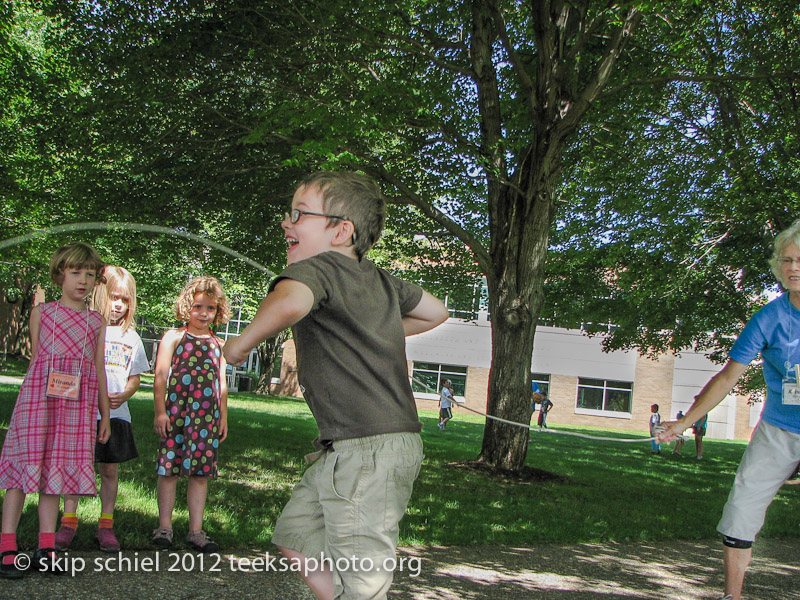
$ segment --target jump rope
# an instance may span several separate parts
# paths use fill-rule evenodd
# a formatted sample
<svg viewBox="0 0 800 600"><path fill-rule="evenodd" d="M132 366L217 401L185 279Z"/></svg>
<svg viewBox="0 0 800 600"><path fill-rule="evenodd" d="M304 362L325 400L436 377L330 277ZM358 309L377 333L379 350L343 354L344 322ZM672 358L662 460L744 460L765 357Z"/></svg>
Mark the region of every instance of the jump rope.
<svg viewBox="0 0 800 600"><path fill-rule="evenodd" d="M625 443L642 443L656 441L657 437L637 438L621 438L597 436L547 428L536 428L532 425L512 421L484 413L466 406L462 403L453 401L453 404L461 408L492 420L538 432L539 433L545 433L570 436L599 441L607 441ZM430 393L437 393L437 391L418 379L412 377L412 381L424 387ZM657 433L661 433L667 429L660 425L654 428ZM680 439L687 440L686 436L681 435L676 437L676 440Z"/></svg>

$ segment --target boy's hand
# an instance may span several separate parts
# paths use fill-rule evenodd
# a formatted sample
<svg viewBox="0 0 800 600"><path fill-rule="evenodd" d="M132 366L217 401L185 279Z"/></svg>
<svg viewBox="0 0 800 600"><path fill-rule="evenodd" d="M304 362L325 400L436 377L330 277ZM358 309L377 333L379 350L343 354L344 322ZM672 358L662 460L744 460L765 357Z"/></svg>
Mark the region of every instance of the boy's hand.
<svg viewBox="0 0 800 600"><path fill-rule="evenodd" d="M118 408L127 401L127 399L124 394L124 392L114 393L109 392L108 395L110 408L114 409Z"/></svg>
<svg viewBox="0 0 800 600"><path fill-rule="evenodd" d="M156 433L160 437L162 441L166 440L167 434L171 430L171 426L169 422L169 417L165 414L161 414L155 416L154 423L154 429Z"/></svg>
<svg viewBox="0 0 800 600"><path fill-rule="evenodd" d="M110 438L110 419L107 417L100 419L100 423L98 428L97 437L97 442L103 444L107 443Z"/></svg>
<svg viewBox="0 0 800 600"><path fill-rule="evenodd" d="M247 359L250 350L244 351L241 347L240 338L236 337L237 338L231 338L226 341L223 347L223 354L227 363L238 366L243 364Z"/></svg>

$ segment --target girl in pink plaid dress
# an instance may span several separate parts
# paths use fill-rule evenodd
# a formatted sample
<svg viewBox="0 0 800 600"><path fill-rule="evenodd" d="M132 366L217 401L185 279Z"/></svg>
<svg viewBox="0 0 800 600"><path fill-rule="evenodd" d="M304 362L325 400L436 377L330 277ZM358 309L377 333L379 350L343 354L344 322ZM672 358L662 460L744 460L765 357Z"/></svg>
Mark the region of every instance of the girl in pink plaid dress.
<svg viewBox="0 0 800 600"><path fill-rule="evenodd" d="M102 275L103 263L94 249L84 243L73 243L59 249L50 261L51 280L63 290L59 301L38 305L32 309L30 320L32 358L12 415L0 458L0 488L6 489L2 513L2 535L0 539L0 578L19 578L27 564L38 570L58 572L61 568L55 558L55 531L61 494L96 495L93 452L95 441L106 442L110 433L109 410L103 357L105 324L100 314L89 310L85 301ZM39 493L38 513L40 529L38 547L31 560L18 556L16 532L27 493ZM100 422L95 421L98 407L101 415Z"/></svg>

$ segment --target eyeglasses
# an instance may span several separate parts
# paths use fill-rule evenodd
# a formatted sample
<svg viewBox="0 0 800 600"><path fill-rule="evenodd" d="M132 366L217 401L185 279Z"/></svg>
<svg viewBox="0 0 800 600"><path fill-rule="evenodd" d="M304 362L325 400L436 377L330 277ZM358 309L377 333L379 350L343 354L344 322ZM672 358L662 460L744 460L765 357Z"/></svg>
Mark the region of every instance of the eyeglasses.
<svg viewBox="0 0 800 600"><path fill-rule="evenodd" d="M800 258L796 259L789 257L781 257L777 259L778 263L783 266L791 266L796 264L800 268Z"/></svg>
<svg viewBox="0 0 800 600"><path fill-rule="evenodd" d="M292 209L290 213L285 211L284 215L286 220L287 219L293 224L297 223L301 216L305 215L320 216L329 218L333 218L343 220L347 220L346 217L342 216L327 214L301 210L297 209Z"/></svg>

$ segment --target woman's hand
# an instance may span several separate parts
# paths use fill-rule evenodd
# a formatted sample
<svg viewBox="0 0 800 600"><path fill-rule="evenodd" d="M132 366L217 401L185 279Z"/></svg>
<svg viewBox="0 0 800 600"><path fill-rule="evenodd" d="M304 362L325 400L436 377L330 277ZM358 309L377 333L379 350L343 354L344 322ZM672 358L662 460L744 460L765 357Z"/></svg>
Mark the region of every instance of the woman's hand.
<svg viewBox="0 0 800 600"><path fill-rule="evenodd" d="M663 443L669 443L675 440L679 436L681 435L686 428L680 421L674 421L672 422L664 422L661 426L665 429L656 434L658 442Z"/></svg>

